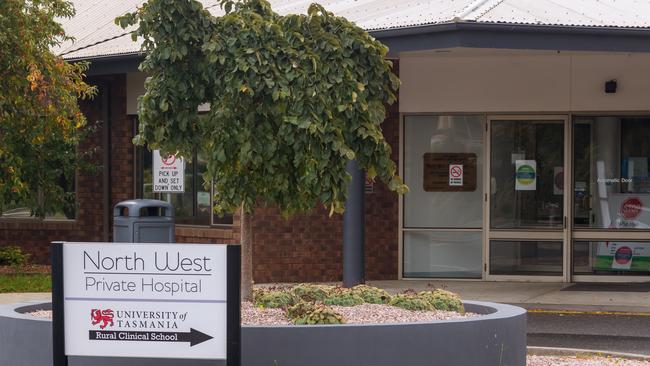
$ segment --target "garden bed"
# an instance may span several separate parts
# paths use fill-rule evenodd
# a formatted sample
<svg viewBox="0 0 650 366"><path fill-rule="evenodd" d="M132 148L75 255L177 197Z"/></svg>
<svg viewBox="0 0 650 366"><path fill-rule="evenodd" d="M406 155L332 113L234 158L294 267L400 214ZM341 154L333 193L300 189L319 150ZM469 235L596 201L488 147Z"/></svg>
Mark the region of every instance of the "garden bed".
<svg viewBox="0 0 650 366"><path fill-rule="evenodd" d="M591 356L592 355L582 356L551 356L529 355L527 358L527 366L650 366L650 361L637 359L629 359L617 357Z"/></svg>
<svg viewBox="0 0 650 366"><path fill-rule="evenodd" d="M419 365L430 364L430 360L445 360L445 366L466 365L497 365L524 366L526 361L526 315L524 309L508 305L466 301L462 304L468 312L482 315L448 320L426 321L408 323L313 325L279 325L275 326L251 325L242 325L242 366L266 366L271 365L294 366L369 365L376 366ZM27 315L38 310L49 310L51 305L47 303L0 305L0 353L7 364L51 366L52 338L52 322L48 319ZM215 361L195 360L92 358L93 366L204 366L213 365ZM87 366L91 359L74 356L69 364L73 366Z"/></svg>
<svg viewBox="0 0 650 366"><path fill-rule="evenodd" d="M294 286L257 288L254 292L252 303L242 303L242 325L265 325L366 324L406 323L458 319L479 315L472 313L466 313L461 300L457 294L440 289L418 292L407 290L402 293L392 295L382 289L364 285L360 285L349 289L330 285L300 284Z"/></svg>
<svg viewBox="0 0 650 366"><path fill-rule="evenodd" d="M369 365L376 366L417 365L430 364L431 360L444 360L445 366L478 365L497 365L524 366L526 362L526 313L524 309L508 305L467 301L461 302L457 295L439 290L388 295L385 291L363 286L353 290L317 285L301 285L288 288L269 288L255 291L254 303L244 303L242 314L242 366L266 366L271 365L294 366ZM51 365L51 320L28 315L34 313L44 316L51 305L34 303L28 306L16 304L0 307L0 353L10 364ZM212 365L215 361L195 360L93 358L93 366L202 366ZM87 365L88 358L71 358L70 366Z"/></svg>

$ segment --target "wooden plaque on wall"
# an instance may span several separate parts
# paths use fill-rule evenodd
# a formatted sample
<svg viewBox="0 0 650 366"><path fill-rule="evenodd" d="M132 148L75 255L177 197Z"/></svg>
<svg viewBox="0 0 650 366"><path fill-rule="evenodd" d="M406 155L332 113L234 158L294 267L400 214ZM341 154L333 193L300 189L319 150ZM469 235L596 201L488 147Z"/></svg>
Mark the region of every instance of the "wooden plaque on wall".
<svg viewBox="0 0 650 366"><path fill-rule="evenodd" d="M475 191L477 184L477 156L473 153L425 153L423 157L423 189L427 192L462 192ZM462 165L462 185L450 185L450 165Z"/></svg>

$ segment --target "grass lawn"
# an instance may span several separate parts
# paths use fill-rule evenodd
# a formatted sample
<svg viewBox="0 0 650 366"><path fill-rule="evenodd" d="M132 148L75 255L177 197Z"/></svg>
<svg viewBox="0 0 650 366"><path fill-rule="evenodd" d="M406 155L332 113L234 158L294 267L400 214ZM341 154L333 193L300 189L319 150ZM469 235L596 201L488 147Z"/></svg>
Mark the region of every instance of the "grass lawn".
<svg viewBox="0 0 650 366"><path fill-rule="evenodd" d="M16 273L14 274L0 274L0 293L19 292L51 292L51 276L47 273L31 273L27 274L21 273Z"/></svg>

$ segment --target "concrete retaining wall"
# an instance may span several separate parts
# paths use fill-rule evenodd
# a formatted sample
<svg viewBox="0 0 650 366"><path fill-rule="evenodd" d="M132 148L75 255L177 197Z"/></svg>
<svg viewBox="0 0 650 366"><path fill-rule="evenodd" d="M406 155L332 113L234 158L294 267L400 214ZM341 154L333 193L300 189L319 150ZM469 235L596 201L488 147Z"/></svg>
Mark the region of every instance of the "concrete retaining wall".
<svg viewBox="0 0 650 366"><path fill-rule="evenodd" d="M466 301L465 306L467 311L485 314L481 317L424 323L347 325L327 326L246 326L242 328L242 366L399 366L442 365L447 366L526 366L526 314L524 309L508 305ZM51 321L17 313L49 308L49 304L33 304L0 305L0 353L3 364L15 366L51 366ZM219 365L214 361L140 359L70 357L70 366L196 366Z"/></svg>

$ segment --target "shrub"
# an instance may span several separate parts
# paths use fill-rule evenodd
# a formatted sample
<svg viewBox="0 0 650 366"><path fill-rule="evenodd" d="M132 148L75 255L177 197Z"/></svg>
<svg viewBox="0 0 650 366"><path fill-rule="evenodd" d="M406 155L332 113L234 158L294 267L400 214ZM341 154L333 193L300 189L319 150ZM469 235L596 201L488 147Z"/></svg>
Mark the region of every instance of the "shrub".
<svg viewBox="0 0 650 366"><path fill-rule="evenodd" d="M262 296L266 294L269 290L262 288L254 288L252 291L252 300L254 304L257 304L260 300Z"/></svg>
<svg viewBox="0 0 650 366"><path fill-rule="evenodd" d="M294 305L287 308L286 315L294 324L303 323L304 325L305 317L316 309L316 305L314 303L302 301L300 301Z"/></svg>
<svg viewBox="0 0 650 366"><path fill-rule="evenodd" d="M322 301L325 305L348 306L353 306L360 305L364 303L364 299L349 289L343 288L337 288L326 298Z"/></svg>
<svg viewBox="0 0 650 366"><path fill-rule="evenodd" d="M432 310L432 305L427 301L415 295L405 294L400 294L393 296L389 303L389 305L405 309L407 310L422 311Z"/></svg>
<svg viewBox="0 0 650 366"><path fill-rule="evenodd" d="M286 291L278 290L267 290L260 294L255 301L255 306L263 308L286 308L294 304L295 300L294 296L290 293Z"/></svg>
<svg viewBox="0 0 650 366"><path fill-rule="evenodd" d="M19 247L15 246L8 246L6 247L0 247L0 265L6 265L19 266L26 265L31 254L25 253Z"/></svg>
<svg viewBox="0 0 650 366"><path fill-rule="evenodd" d="M437 289L433 291L424 291L419 293L418 296L423 299L430 303L432 307L438 310L449 311L453 311L461 313L464 313L465 311L459 295L451 292L440 289Z"/></svg>
<svg viewBox="0 0 650 366"><path fill-rule="evenodd" d="M291 291L293 295L300 299L304 301L309 302L323 301L329 294L334 288L334 286L311 284L299 284L294 286Z"/></svg>
<svg viewBox="0 0 650 366"><path fill-rule="evenodd" d="M366 303L375 304L387 304L390 300L390 295L385 290L378 288L370 286L364 285L357 285L352 288L353 293L361 297Z"/></svg>
<svg viewBox="0 0 650 366"><path fill-rule="evenodd" d="M300 319L295 324L306 324L310 325L319 324L341 324L345 323L345 322L341 314L340 314L335 311L330 307L322 305L317 305L314 310L309 313L304 317Z"/></svg>

